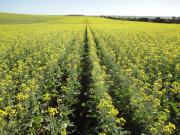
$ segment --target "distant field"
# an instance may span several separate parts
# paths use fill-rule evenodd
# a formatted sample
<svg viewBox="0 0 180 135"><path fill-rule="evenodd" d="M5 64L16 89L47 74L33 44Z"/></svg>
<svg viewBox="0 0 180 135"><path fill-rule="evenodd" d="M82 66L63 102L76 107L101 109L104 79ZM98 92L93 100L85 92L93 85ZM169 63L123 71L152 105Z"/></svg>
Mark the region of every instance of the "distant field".
<svg viewBox="0 0 180 135"><path fill-rule="evenodd" d="M14 14L0 13L0 24L27 24L36 23L45 22L49 21L58 20L62 18L61 16L52 16L36 15L28 15L18 14Z"/></svg>
<svg viewBox="0 0 180 135"><path fill-rule="evenodd" d="M0 134L5 135L50 135L119 135L129 134L136 135L144 134L149 135L169 135L173 134L178 135L180 131L179 127L180 123L180 45L180 25L174 24L165 24L112 20L98 17L76 16L41 16L10 14L1 13L0 16Z"/></svg>

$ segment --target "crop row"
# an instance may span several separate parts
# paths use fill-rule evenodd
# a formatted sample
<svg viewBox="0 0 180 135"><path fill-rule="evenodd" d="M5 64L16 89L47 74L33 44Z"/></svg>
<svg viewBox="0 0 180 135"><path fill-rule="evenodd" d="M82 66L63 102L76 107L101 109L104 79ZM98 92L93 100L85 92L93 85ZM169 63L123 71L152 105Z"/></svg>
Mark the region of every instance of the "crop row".
<svg viewBox="0 0 180 135"><path fill-rule="evenodd" d="M122 117L118 117L119 112L118 111L113 105L112 103L112 99L108 92L109 86L107 80L108 76L107 76L103 67L101 66L99 57L97 55L97 51L96 44L94 40L93 36L89 28L89 26L87 32L88 37L89 57L89 58L91 65L91 86L88 94L91 100L86 103L89 105L89 111L88 115L90 119L94 120L96 121L91 124L93 125L90 129L90 133L108 134L116 135L127 134L127 132L122 130L122 126L125 122L125 121Z"/></svg>
<svg viewBox="0 0 180 135"><path fill-rule="evenodd" d="M110 87L110 91L113 98L114 103L117 108L127 120L127 124L126 126L130 131L135 132L154 134L172 134L176 130L177 133L176 125L178 128L178 120L179 122L178 113L178 91L179 87L178 83L179 63L178 49L176 44L176 40L173 41L171 40L171 47L168 43L171 39L173 39L177 36L172 34L167 40L163 39L164 34L160 34L156 37L152 37L148 34L143 31L141 36L140 32L131 32L131 34L127 31L120 31L116 32L113 30L110 32L100 27L94 26L93 28L93 32L97 47L99 51L99 55L102 60L102 65L106 66L107 72L110 75L113 82ZM160 38L156 43L157 37ZM167 46L162 43L166 42ZM158 33L150 33L155 35ZM147 38L149 42L146 40Z"/></svg>
<svg viewBox="0 0 180 135"><path fill-rule="evenodd" d="M1 107L0 112L1 126L0 130L1 134L46 134L66 134L66 130L67 126L71 125L68 115L72 112L70 107L76 100L79 85L78 78L80 70L80 58L82 49L81 45L83 41L83 28L82 26L72 31L62 30L56 31L51 34L51 29L46 33L42 34L39 32L32 36L25 33L22 39L17 37L8 44L12 45L5 53L1 53L1 66L0 85L1 91L0 96L1 102L0 100ZM13 33L9 33L10 40L12 39ZM3 43L9 42L7 36ZM78 35L78 39L74 38ZM17 32L13 35L16 36Z"/></svg>

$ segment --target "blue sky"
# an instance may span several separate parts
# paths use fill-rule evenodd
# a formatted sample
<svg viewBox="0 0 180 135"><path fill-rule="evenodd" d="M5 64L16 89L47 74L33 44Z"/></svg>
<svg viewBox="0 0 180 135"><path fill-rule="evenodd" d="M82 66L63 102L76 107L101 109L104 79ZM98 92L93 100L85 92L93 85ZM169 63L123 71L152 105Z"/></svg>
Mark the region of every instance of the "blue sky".
<svg viewBox="0 0 180 135"><path fill-rule="evenodd" d="M0 0L0 12L18 13L35 14L52 14L56 15L71 14L76 14L95 15L129 15L146 16L144 15L151 16L180 16L180 0Z"/></svg>

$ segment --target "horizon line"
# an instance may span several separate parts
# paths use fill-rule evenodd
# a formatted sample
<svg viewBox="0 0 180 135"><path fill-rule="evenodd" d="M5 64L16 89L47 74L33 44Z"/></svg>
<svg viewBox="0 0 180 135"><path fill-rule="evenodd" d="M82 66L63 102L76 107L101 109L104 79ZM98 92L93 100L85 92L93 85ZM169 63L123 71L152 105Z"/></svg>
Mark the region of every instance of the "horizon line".
<svg viewBox="0 0 180 135"><path fill-rule="evenodd" d="M74 16L72 15L77 16L75 15L80 16L130 16L145 17L180 17L180 15L176 16L176 15L167 16L169 15L166 16L162 15L125 15L111 14L112 15L108 14L101 14L97 15L96 13L96 15L90 14L74 14L76 13L72 14L52 14L38 13L25 13L11 12L6 12L0 11L0 13L8 14L12 14L27 15L33 15L37 16L35 15L39 16L37 15L48 16L66 16L70 15Z"/></svg>

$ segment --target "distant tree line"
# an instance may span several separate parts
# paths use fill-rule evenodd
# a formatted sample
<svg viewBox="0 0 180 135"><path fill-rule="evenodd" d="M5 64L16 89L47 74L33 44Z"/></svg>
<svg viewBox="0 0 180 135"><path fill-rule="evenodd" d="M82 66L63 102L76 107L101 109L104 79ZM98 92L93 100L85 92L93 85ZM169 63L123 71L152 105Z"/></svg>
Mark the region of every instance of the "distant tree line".
<svg viewBox="0 0 180 135"><path fill-rule="evenodd" d="M86 16L82 14L67 14L69 15L64 15L67 16Z"/></svg>
<svg viewBox="0 0 180 135"><path fill-rule="evenodd" d="M148 17L144 16L146 17L131 16L100 16L102 17L111 19L122 20L137 21L150 22L165 23L175 23L180 24L180 17L152 17L146 16Z"/></svg>

